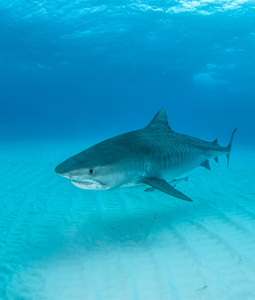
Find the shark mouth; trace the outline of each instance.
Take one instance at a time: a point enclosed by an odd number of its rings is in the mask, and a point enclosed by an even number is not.
[[[76,178],[73,176],[68,175],[70,174],[60,174],[61,176],[66,178],[70,180],[73,185],[81,189],[88,190],[106,190],[110,188],[106,186],[105,185],[100,183],[97,181],[89,179],[84,180],[80,180],[77,178],[78,176]]]
[[[70,182],[84,185],[90,185],[94,183],[95,182],[90,182],[76,181],[72,181]]]
[[[77,181],[71,180],[71,183],[75,186],[81,189],[90,190],[103,190],[104,188],[104,186],[98,182],[96,181]]]

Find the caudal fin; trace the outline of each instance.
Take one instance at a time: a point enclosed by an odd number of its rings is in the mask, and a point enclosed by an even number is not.
[[[231,150],[233,138],[235,133],[237,129],[237,127],[232,133],[230,141],[227,147],[226,146],[226,150],[227,154],[226,153],[227,159],[227,167],[229,167],[229,158]]]

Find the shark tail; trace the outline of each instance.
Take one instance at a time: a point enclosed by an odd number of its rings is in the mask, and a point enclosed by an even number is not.
[[[229,160],[232,144],[233,138],[235,133],[237,129],[236,127],[232,133],[230,141],[227,147],[226,148],[227,163],[227,167],[229,167]]]

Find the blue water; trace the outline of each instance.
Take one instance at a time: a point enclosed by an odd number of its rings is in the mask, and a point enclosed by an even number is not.
[[[0,86],[2,139],[31,139],[69,137],[74,135],[86,138],[100,135],[104,133],[109,135],[145,126],[161,107],[165,107],[171,126],[176,130],[204,137],[216,136],[225,139],[236,126],[240,128],[238,139],[241,143],[250,143],[255,126],[254,116],[255,74],[255,34],[254,3],[242,1],[217,1],[213,3],[189,1],[122,1],[110,5],[100,1],[49,1],[33,1],[27,2],[5,1],[0,3],[0,61],[1,65]]]
[[[103,2],[82,0],[70,1],[14,1],[0,1],[0,132],[1,172],[0,209],[1,222],[0,245],[0,299],[171,299],[198,299],[204,293],[202,299],[255,299],[253,294],[255,262],[251,254],[255,248],[254,227],[255,218],[253,176],[254,159],[253,155],[255,123],[255,1],[152,1],[144,0]],[[111,136],[146,126],[161,107],[166,109],[170,126],[173,130],[211,141],[218,137],[220,145],[226,145],[234,128],[239,128],[234,141],[230,165],[233,171],[225,169],[225,161],[215,167],[209,175],[204,171],[195,171],[193,182],[183,184],[183,190],[197,200],[192,209],[177,201],[171,202],[164,194],[159,202],[150,195],[143,196],[142,190],[123,191],[106,194],[96,194],[79,190],[54,174],[54,167],[69,156]],[[190,269],[190,278],[197,278],[197,282],[188,282],[182,286],[181,279]],[[231,280],[226,270],[243,275]],[[181,256],[183,273],[178,273],[179,252]],[[214,252],[204,252],[206,240]],[[240,263],[240,256],[246,264],[236,267],[233,262]],[[144,266],[150,261],[156,262],[147,270]],[[223,291],[222,298],[217,293],[217,285]],[[191,228],[190,235],[184,226],[188,224]],[[225,256],[218,260],[221,250]],[[205,195],[212,198],[205,203]],[[215,266],[208,262],[222,262]],[[219,237],[217,228],[223,228]],[[247,282],[240,286],[235,282]],[[110,271],[113,277],[107,277]]]

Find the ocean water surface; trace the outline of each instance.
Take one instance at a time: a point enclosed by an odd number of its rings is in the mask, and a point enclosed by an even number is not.
[[[255,293],[255,173],[254,142],[255,120],[255,1],[228,1],[116,1],[112,3],[85,0],[67,1],[0,1],[0,167],[0,299],[43,299],[110,299],[167,299],[255,299]],[[218,138],[220,145],[227,146],[233,128],[239,127],[233,142],[229,169],[225,157],[220,157],[219,165],[211,161],[211,171],[199,167],[188,174],[189,181],[179,183],[178,188],[193,199],[193,203],[182,201],[159,192],[145,193],[143,187],[97,192],[78,189],[54,172],[54,167],[65,159],[106,138],[146,126],[162,106],[166,111],[172,130],[210,141]]]

